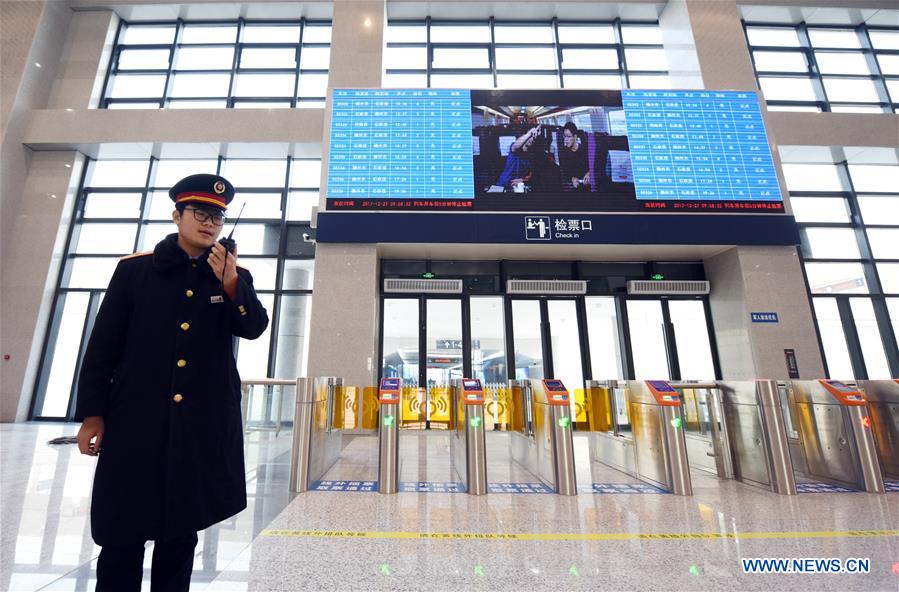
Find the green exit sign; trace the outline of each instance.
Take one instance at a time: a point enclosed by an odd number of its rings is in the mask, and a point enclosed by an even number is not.
[[[651,276],[651,279],[657,281],[664,280],[664,275],[660,274],[661,273],[656,273]]]
[[[436,277],[436,276],[437,275],[432,272],[426,272],[422,274],[421,273],[421,278],[426,279],[432,279]]]

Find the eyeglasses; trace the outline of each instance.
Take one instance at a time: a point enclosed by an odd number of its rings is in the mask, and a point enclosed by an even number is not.
[[[203,223],[211,219],[215,226],[223,226],[225,219],[225,215],[221,213],[211,213],[205,210],[193,208],[185,208],[185,210],[191,211],[194,217],[198,222]]]

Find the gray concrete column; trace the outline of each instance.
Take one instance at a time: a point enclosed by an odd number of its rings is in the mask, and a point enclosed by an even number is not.
[[[26,418],[53,299],[56,282],[63,261],[64,247],[73,212],[84,159],[78,152],[48,152],[31,153],[16,218],[10,228],[6,251],[3,255],[2,282],[0,286],[0,317],[2,321],[2,334],[0,338],[0,352],[11,357],[0,361],[0,421],[22,421]]]
[[[363,387],[374,384],[379,362],[376,358],[378,327],[378,258],[376,245],[317,244],[307,376],[343,376],[346,385]]]
[[[787,247],[735,247],[705,260],[706,273],[711,285],[710,304],[723,378],[735,380],[760,378],[767,379],[788,378],[784,349],[795,349],[801,378],[823,377],[824,370],[818,346],[798,253],[796,249]],[[750,312],[776,312],[779,318],[779,323],[751,323]]]
[[[376,245],[318,244],[316,250],[307,376],[335,375],[344,377],[346,385],[363,387],[374,384],[379,362],[376,358],[378,349],[378,257]],[[329,78],[329,88],[376,88],[381,86],[383,41],[386,24],[386,5],[384,0],[335,0],[333,10],[332,47]],[[326,191],[329,121],[327,114],[323,140],[322,190]],[[322,210],[326,199],[323,193],[320,202]]]
[[[99,107],[103,84],[109,66],[119,19],[111,10],[72,11],[68,34],[62,49],[62,59],[58,74],[50,93],[47,107],[51,109],[93,109]]]

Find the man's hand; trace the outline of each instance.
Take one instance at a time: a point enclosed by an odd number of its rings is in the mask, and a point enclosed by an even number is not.
[[[236,269],[237,250],[235,246],[234,253],[229,253],[220,243],[216,242],[213,246],[207,261],[218,279],[222,282],[225,291],[232,300],[236,297],[238,276]]]
[[[91,416],[84,419],[77,436],[79,451],[83,454],[93,456],[97,456],[100,451],[105,429],[105,424],[102,416]]]

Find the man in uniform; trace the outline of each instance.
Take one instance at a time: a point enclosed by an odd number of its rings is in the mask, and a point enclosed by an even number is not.
[[[233,336],[255,340],[268,326],[268,314],[257,298],[250,272],[236,266],[236,248],[230,253],[216,240],[224,223],[224,213],[234,194],[234,187],[221,176],[201,174],[183,179],[168,192],[175,203],[173,219],[179,231],[164,238],[153,251],[125,257],[118,263],[95,322],[79,376],[76,416],[84,421],[77,436],[81,453],[99,457],[92,494],[91,523],[93,540],[102,547],[97,566],[97,589],[101,592],[140,591],[145,542],[153,540],[152,591],[188,591],[198,531],[239,513],[246,507],[240,380],[232,350]]]

